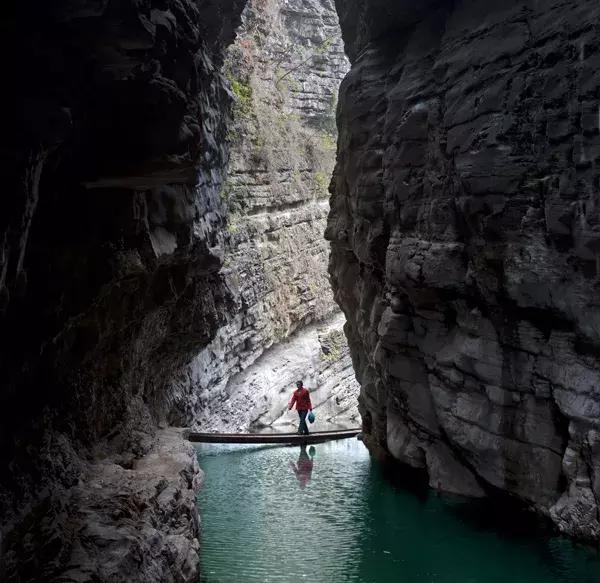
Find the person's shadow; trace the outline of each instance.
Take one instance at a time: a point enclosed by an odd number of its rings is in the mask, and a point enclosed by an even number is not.
[[[314,463],[313,459],[315,455],[316,451],[314,446],[310,446],[307,454],[306,445],[301,445],[298,459],[296,463],[290,462],[290,466],[297,478],[301,490],[304,489],[311,480]]]

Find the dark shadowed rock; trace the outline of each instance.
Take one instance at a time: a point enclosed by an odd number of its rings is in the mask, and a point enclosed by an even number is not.
[[[2,580],[82,580],[71,573],[102,562],[102,538],[113,527],[99,527],[85,558],[70,518],[79,516],[100,479],[110,482],[113,494],[118,493],[121,473],[114,463],[129,469],[155,445],[155,426],[167,417],[171,403],[165,388],[168,380],[197,350],[210,342],[232,303],[231,294],[221,275],[223,208],[218,194],[227,157],[225,134],[231,101],[228,84],[219,71],[225,48],[233,39],[244,0],[111,2],[78,0],[21,4],[11,23],[16,33],[15,56],[18,60],[16,143],[3,139],[2,156],[16,152],[13,181],[6,181],[0,216],[0,451],[3,469],[0,480],[0,514],[2,518]],[[195,566],[186,566],[194,552],[195,520],[180,528],[186,551],[163,541],[164,532],[155,534],[156,550],[168,547],[152,567],[147,562],[136,572],[109,559],[100,580],[156,580],[186,580],[194,578]],[[127,530],[141,529],[149,517],[137,510],[129,516]],[[155,512],[166,513],[154,528],[169,531],[169,510],[153,502]],[[179,470],[174,466],[164,479],[177,482]],[[95,528],[96,511],[89,514],[89,528]],[[28,569],[30,557],[37,557],[37,569]],[[100,458],[112,465],[110,471],[97,463]],[[115,518],[115,529],[124,526]]]
[[[592,539],[600,538],[598,432],[600,428],[600,137],[600,7],[592,0],[566,4],[557,0],[496,2],[399,2],[338,0],[342,31],[353,67],[342,85],[338,114],[339,148],[327,235],[333,244],[330,268],[337,300],[348,318],[347,331],[357,374],[362,386],[360,401],[368,442],[388,449],[396,459],[428,472],[432,487],[479,496],[491,487],[510,492],[550,517],[564,532]]]

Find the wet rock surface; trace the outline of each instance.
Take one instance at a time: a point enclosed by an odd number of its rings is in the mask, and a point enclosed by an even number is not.
[[[238,37],[227,53],[224,70],[235,96],[234,117],[228,136],[232,147],[226,180],[221,196],[228,213],[224,236],[224,275],[234,294],[235,305],[213,341],[193,359],[188,369],[176,377],[171,390],[177,405],[170,419],[177,425],[189,425],[201,430],[225,427],[248,430],[259,412],[250,413],[256,402],[256,387],[236,379],[265,353],[304,328],[339,312],[332,295],[327,269],[329,246],[323,236],[329,209],[327,188],[335,160],[335,107],[339,84],[350,66],[344,54],[335,6],[331,0],[259,0],[247,3]],[[310,350],[299,349],[305,364],[294,358],[289,373],[278,366],[286,382],[269,382],[259,390],[267,410],[279,399],[279,389],[291,390],[296,377],[315,376],[315,355],[321,352],[316,335],[310,334]],[[334,377],[327,384],[334,399],[347,385],[348,361],[339,367],[339,387]],[[226,401],[234,392],[238,399],[235,405]],[[324,391],[325,383],[311,385]],[[241,415],[236,411],[241,405],[245,412]],[[274,394],[265,394],[267,385]]]
[[[552,519],[566,534],[600,540],[600,493],[598,436],[600,423],[600,9],[595,1],[492,2],[422,3],[338,0],[341,25],[352,67],[341,88],[338,120],[340,135],[327,235],[333,244],[330,268],[337,300],[348,318],[347,334],[361,387],[360,406],[368,441],[374,447],[383,447],[401,462],[427,471],[433,488],[479,496],[497,488],[515,495]]]

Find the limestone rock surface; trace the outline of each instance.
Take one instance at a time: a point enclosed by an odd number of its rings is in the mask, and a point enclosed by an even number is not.
[[[359,387],[355,377],[348,346],[343,330],[345,318],[339,313],[323,321],[303,327],[266,351],[249,366],[229,379],[225,388],[215,387],[212,394],[209,388],[197,396],[200,402],[193,405],[199,412],[195,419],[194,428],[203,431],[234,432],[261,431],[294,431],[298,424],[296,411],[288,412],[287,406],[298,379],[303,379],[305,385],[311,392],[311,399],[317,419],[312,429],[317,430],[360,427],[360,419],[357,406]],[[200,360],[185,372],[192,377],[187,382],[200,387],[203,382],[203,368]]]
[[[174,424],[192,426],[200,430],[229,427],[248,430],[259,413],[238,415],[235,404],[226,401],[234,392],[243,401],[244,385],[248,391],[245,408],[255,406],[254,387],[238,377],[270,349],[278,350],[278,345],[292,335],[339,312],[333,298],[327,270],[329,247],[323,235],[329,210],[327,189],[335,159],[335,111],[338,87],[349,66],[343,48],[337,15],[332,0],[250,0],[242,15],[242,27],[228,52],[224,69],[234,93],[234,119],[228,135],[231,145],[230,161],[221,197],[228,212],[225,236],[223,273],[236,302],[213,341],[192,360],[188,369],[175,377],[171,391],[176,405],[171,418]],[[282,356],[294,372],[282,373],[287,383],[264,381],[275,392],[262,403],[269,409],[278,400],[279,388],[291,389],[290,378],[316,376],[315,354],[320,354],[320,344],[314,332],[307,332],[311,349],[298,351],[305,357],[304,364]],[[331,378],[332,399],[347,385],[348,368],[339,366],[339,384]],[[326,384],[312,384],[323,392]],[[276,420],[271,414],[267,425]]]
[[[598,436],[600,421],[600,6],[596,1],[528,0],[476,2],[337,0],[342,30],[352,67],[341,88],[338,113],[339,143],[327,235],[332,244],[330,267],[337,300],[348,318],[347,333],[361,390],[360,407],[369,444],[383,448],[405,464],[428,471],[432,487],[480,496],[497,489],[513,494],[553,520],[563,532],[597,541],[600,537],[600,485]]]

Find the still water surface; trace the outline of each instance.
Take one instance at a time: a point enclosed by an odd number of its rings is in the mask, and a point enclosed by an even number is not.
[[[438,496],[426,489],[394,485],[357,439],[314,445],[303,452],[299,447],[247,446],[205,444],[197,446],[200,464],[207,477],[199,498],[203,527],[201,559],[203,583],[600,583],[600,555],[596,552],[523,524],[525,517],[473,501]]]

